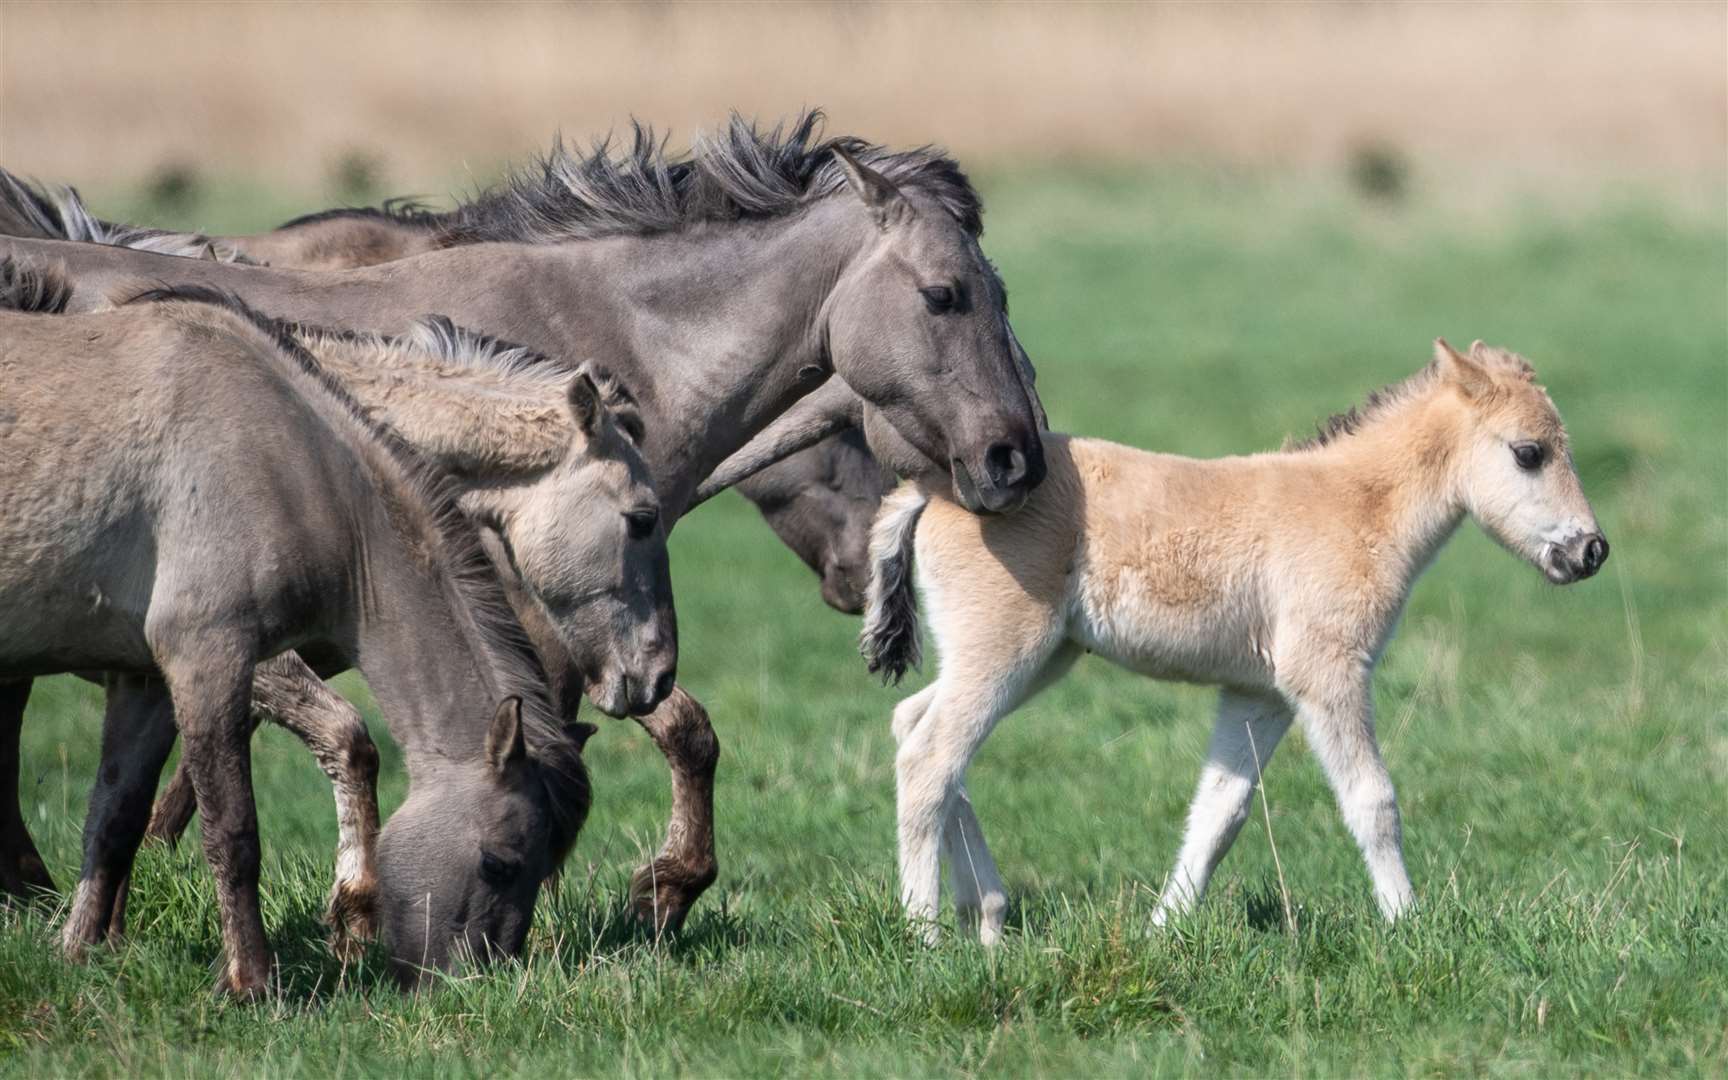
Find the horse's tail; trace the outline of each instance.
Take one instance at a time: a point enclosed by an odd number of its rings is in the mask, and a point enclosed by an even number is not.
[[[0,310],[37,314],[63,314],[72,298],[73,286],[63,267],[46,265],[0,256]]]
[[[872,529],[870,548],[871,575],[867,592],[865,621],[860,640],[860,650],[871,673],[879,673],[885,682],[898,683],[908,668],[918,667],[922,658],[913,572],[914,544],[919,520],[931,497],[916,483],[905,483],[885,500]]]

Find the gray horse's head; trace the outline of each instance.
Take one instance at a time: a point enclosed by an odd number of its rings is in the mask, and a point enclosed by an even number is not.
[[[859,430],[848,429],[765,469],[736,485],[757,507],[779,538],[820,576],[822,597],[833,608],[847,614],[861,614],[870,571],[868,552],[871,527],[885,491],[884,472],[871,455]]]
[[[919,184],[899,187],[837,144],[833,150],[848,183],[876,225],[873,242],[843,272],[829,299],[826,324],[829,352],[835,371],[923,457],[949,473],[957,501],[972,511],[1002,512],[1017,508],[1046,475],[1037,415],[1013,345],[1003,287],[977,242],[976,231]]]
[[[380,928],[395,976],[407,987],[420,986],[431,974],[464,962],[484,963],[522,953],[540,886],[565,858],[588,814],[591,794],[580,750],[594,726],[575,723],[530,748],[520,698],[510,697],[498,706],[489,728],[483,755],[443,765],[425,781],[416,784],[380,834],[377,848]]]

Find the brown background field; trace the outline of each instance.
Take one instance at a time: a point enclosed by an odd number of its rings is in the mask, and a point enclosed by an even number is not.
[[[1332,168],[1361,146],[1385,144],[1433,169],[1545,182],[1560,176],[1691,184],[1720,180],[1728,154],[1728,5],[1623,3],[1164,5],[947,4],[554,6],[545,4],[442,5],[405,2],[349,5],[204,3],[131,6],[17,3],[0,8],[0,163],[26,173],[99,187],[123,184],[176,164],[299,190],[328,182],[335,161],[364,155],[390,189],[433,190],[491,177],[498,162],[542,148],[555,128],[587,137],[636,114],[683,135],[735,108],[767,118],[821,103],[839,129],[898,144],[939,140],[971,163],[1178,160],[1298,169]]]

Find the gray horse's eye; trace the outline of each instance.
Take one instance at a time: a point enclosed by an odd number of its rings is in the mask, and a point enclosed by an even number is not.
[[[653,508],[647,508],[626,512],[628,534],[632,540],[640,540],[648,538],[653,532],[658,522],[658,510]]]
[[[490,884],[502,888],[512,884],[520,872],[519,864],[509,862],[490,853],[482,852],[480,871],[482,878]]]
[[[956,303],[956,295],[954,289],[944,284],[935,286],[921,287],[919,291],[929,310],[933,314],[941,314],[954,310]]]
[[[1540,468],[1544,459],[1544,451],[1541,444],[1534,442],[1520,442],[1512,444],[1511,449],[1517,465],[1522,469],[1528,471],[1534,471]]]

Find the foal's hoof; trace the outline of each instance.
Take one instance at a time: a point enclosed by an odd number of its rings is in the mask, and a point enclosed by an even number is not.
[[[717,877],[717,867],[689,867],[665,858],[660,858],[635,870],[630,887],[630,908],[638,924],[649,929],[657,936],[678,932],[698,898]]]

